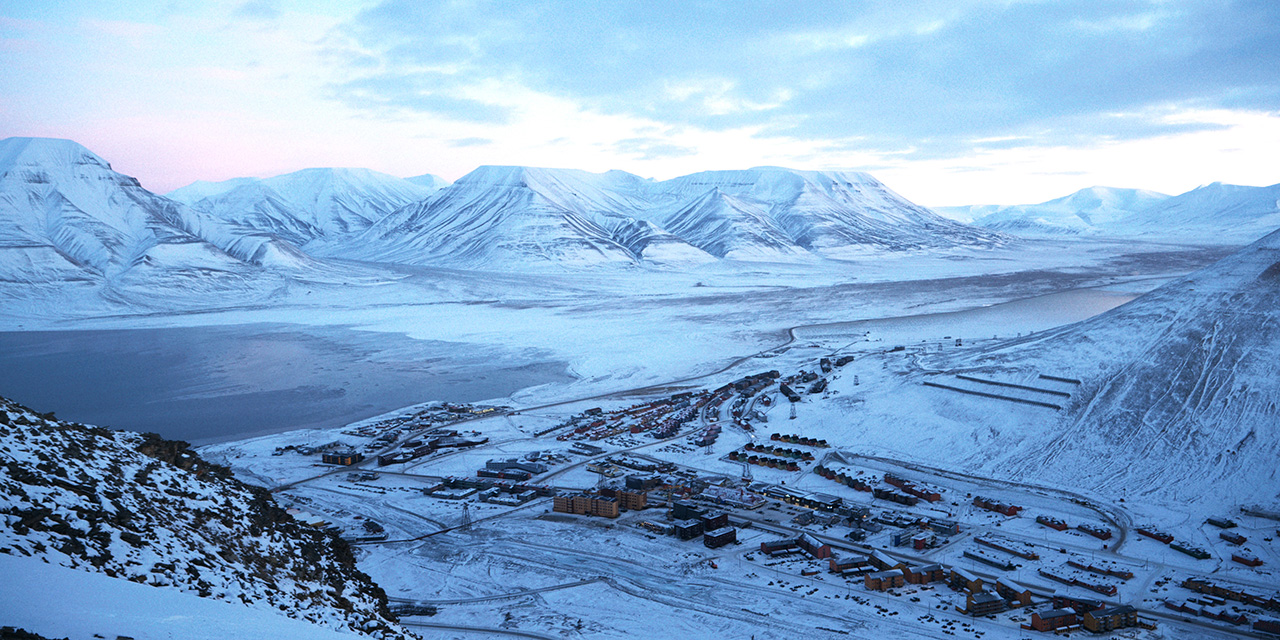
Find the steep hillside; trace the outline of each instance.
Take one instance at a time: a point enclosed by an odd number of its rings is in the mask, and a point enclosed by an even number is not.
[[[1146,210],[1166,200],[1169,196],[1152,191],[1094,186],[1081,190],[1067,196],[1037,204],[1013,205],[1006,206],[986,205],[947,208],[946,214],[958,217],[966,215],[977,226],[1020,235],[1112,235],[1122,233],[1124,229],[1116,223],[1125,217]]]
[[[1280,478],[1275,460],[1280,459],[1280,381],[1276,363],[1280,361],[1280,232],[1274,232],[1232,256],[1087,321],[1024,338],[974,356],[941,358],[932,365],[955,371],[979,372],[1005,379],[1034,380],[1037,373],[1055,373],[1083,381],[1060,415],[1044,414],[1026,442],[996,455],[1003,468],[1107,491],[1175,495],[1187,500],[1245,498],[1273,500]]]
[[[1244,186],[1213,183],[1165,200],[1152,207],[1121,218],[1116,222],[1137,235],[1159,238],[1189,240],[1211,244],[1238,244],[1251,242],[1280,227],[1280,184],[1263,187]]]
[[[226,469],[202,461],[183,442],[56,421],[0,397],[0,554],[43,559],[50,563],[162,589],[171,589],[278,613],[333,629],[349,630],[380,638],[408,637],[387,611],[385,593],[357,568],[347,544],[328,533],[306,527],[284,512],[266,490],[237,482]]]
[[[238,178],[220,183],[197,183],[171,192],[168,197],[191,206],[218,219],[232,222],[247,228],[276,235],[300,246],[318,238],[337,236],[361,232],[389,213],[412,202],[425,199],[440,189],[436,176],[420,176],[417,182],[363,169],[316,168],[263,179]]]

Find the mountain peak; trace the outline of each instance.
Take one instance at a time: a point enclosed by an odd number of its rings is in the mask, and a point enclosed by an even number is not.
[[[54,138],[12,137],[0,141],[0,171],[5,171],[18,166],[36,166],[46,169],[57,167],[91,164],[110,170],[110,164],[85,147],[71,140]]]

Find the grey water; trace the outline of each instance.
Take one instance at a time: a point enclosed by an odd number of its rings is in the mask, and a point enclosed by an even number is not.
[[[403,335],[331,327],[255,324],[247,325],[152,329],[0,332],[0,394],[40,412],[55,412],[60,419],[160,435],[201,445],[293,429],[335,427],[403,407],[432,400],[468,402],[505,397],[526,387],[573,380],[565,365],[536,352],[504,352],[480,345],[415,340]]]

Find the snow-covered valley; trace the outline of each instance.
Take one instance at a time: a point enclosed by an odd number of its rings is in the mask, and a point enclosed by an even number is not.
[[[1235,637],[1244,628],[1165,605],[1200,597],[1178,585],[1204,575],[1246,591],[1275,594],[1277,479],[1275,237],[1198,244],[1165,236],[1135,239],[1088,231],[1019,237],[1017,223],[985,229],[945,219],[905,200],[867,174],[766,169],[707,172],[657,183],[628,174],[485,166],[451,185],[350,170],[312,170],[271,179],[193,185],[166,198],[149,193],[76,144],[10,141],[1,154],[0,394],[34,409],[7,405],[5,455],[5,554],[40,557],[30,538],[33,478],[43,473],[31,448],[49,410],[70,420],[199,441],[201,456],[270,491],[304,525],[333,530],[353,544],[355,564],[385,591],[404,624],[424,636],[619,637],[1015,637],[1059,595],[1132,605],[1152,628],[1131,627],[1128,638]],[[934,563],[979,574],[1028,587],[1030,608],[971,617],[965,591],[925,582],[882,592],[866,588],[861,572],[830,573],[826,559],[764,553],[759,543],[811,535],[846,560],[877,552],[909,568]],[[622,474],[663,476],[644,491],[648,507],[591,517],[552,509],[564,495],[622,491]],[[728,515],[739,544],[680,540],[666,503],[685,498]],[[938,489],[945,499],[907,504],[872,492],[901,476]],[[1165,531],[1209,556],[1200,560],[1137,533],[1141,526]],[[477,472],[512,457],[536,471],[492,480]],[[1248,542],[1239,549],[1203,522],[1229,515]],[[49,616],[26,616],[45,633],[87,635],[108,627],[51,625]],[[1176,208],[1190,229],[1213,213],[1207,196]],[[135,637],[159,637],[168,627],[131,609]],[[1086,567],[1101,563],[1136,575],[1095,585]],[[973,503],[975,494],[1028,510],[1008,517]],[[1262,230],[1269,212],[1233,206],[1228,213]],[[182,587],[180,570],[162,568],[155,589]],[[1101,197],[1100,221],[1134,203]],[[1240,604],[1248,620],[1278,616],[1264,605]],[[928,538],[916,548],[890,537],[899,530]],[[1107,543],[1084,534],[1077,524],[1109,528]],[[63,574],[42,571],[37,578],[85,589]],[[1036,514],[1071,522],[1067,532],[1034,521]],[[804,436],[811,444],[781,445],[774,432]],[[351,630],[342,615],[325,609],[330,628]],[[1037,558],[990,552],[992,541]],[[279,603],[255,585],[250,600]]]

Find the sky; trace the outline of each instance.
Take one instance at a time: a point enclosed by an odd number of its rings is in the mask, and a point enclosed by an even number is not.
[[[1215,181],[1252,185],[1280,183],[1280,3],[1273,0],[964,0],[789,2],[477,0],[159,0],[0,0],[0,136],[43,136],[75,139],[161,194],[196,180],[275,175],[315,166],[365,167],[403,177],[431,173],[453,180],[485,163],[625,171],[660,180],[702,170],[777,165],[801,169],[867,170],[904,196],[925,205],[1040,203],[1092,185],[1141,188],[1175,194]]]

